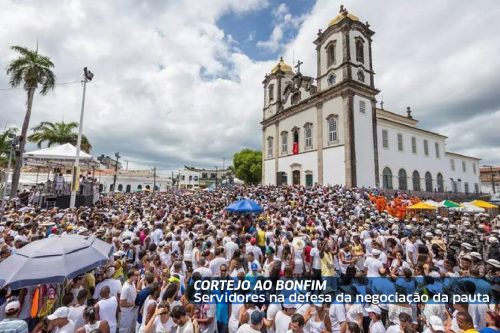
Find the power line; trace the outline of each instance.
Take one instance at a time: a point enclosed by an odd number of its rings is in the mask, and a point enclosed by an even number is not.
[[[0,91],[6,91],[22,89],[29,89],[31,88],[19,87],[12,87],[8,88],[0,88]],[[80,83],[82,81],[74,81],[70,82],[66,82],[54,84],[58,86],[65,85]]]

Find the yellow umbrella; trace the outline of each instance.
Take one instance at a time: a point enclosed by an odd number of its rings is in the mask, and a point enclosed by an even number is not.
[[[147,188],[144,188],[143,191],[146,192],[151,192],[151,189]]]
[[[473,204],[473,205],[481,208],[490,209],[497,208],[499,207],[495,205],[485,201],[481,200],[475,200],[470,203]]]
[[[418,202],[417,204],[407,207],[407,209],[422,210],[434,210],[437,208],[435,207],[430,205],[423,202]]]

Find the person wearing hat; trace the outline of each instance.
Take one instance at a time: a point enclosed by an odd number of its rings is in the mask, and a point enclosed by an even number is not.
[[[385,328],[381,320],[381,316],[382,312],[381,308],[377,305],[375,304],[371,304],[366,310],[368,313],[369,317],[371,320],[369,326],[369,332],[372,333],[385,333]]]
[[[297,308],[297,304],[288,303],[286,303],[282,305],[282,310],[278,311],[276,314],[274,322],[275,326],[275,333],[285,333],[288,331],[292,316],[296,313]]]
[[[425,329],[423,333],[432,333],[445,332],[445,329],[443,321],[441,318],[435,315],[432,315],[428,320],[427,324],[427,328]]]
[[[18,300],[8,302],[4,309],[5,317],[0,323],[0,332],[19,333],[28,333],[28,327],[27,322],[18,318],[19,312],[20,314],[21,305]]]
[[[48,332],[55,327],[54,333],[74,333],[76,328],[75,324],[72,320],[68,318],[69,314],[69,308],[64,306],[56,309],[53,314],[46,317],[49,321],[48,328]]]
[[[262,312],[258,310],[254,310],[250,316],[250,323],[246,323],[242,325],[238,328],[237,333],[260,333],[263,326],[263,322],[264,316],[263,312]]]

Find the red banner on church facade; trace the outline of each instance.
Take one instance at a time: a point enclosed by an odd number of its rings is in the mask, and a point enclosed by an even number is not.
[[[298,143],[293,143],[293,154],[295,155],[299,153],[299,148]]]

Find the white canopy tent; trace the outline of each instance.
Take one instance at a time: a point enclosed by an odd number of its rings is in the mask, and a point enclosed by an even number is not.
[[[37,166],[44,166],[73,165],[76,158],[76,147],[68,143],[60,145],[24,153],[23,158],[26,165]],[[80,150],[79,162],[80,160],[80,166],[97,166],[99,165],[98,161],[94,160],[92,156]]]

